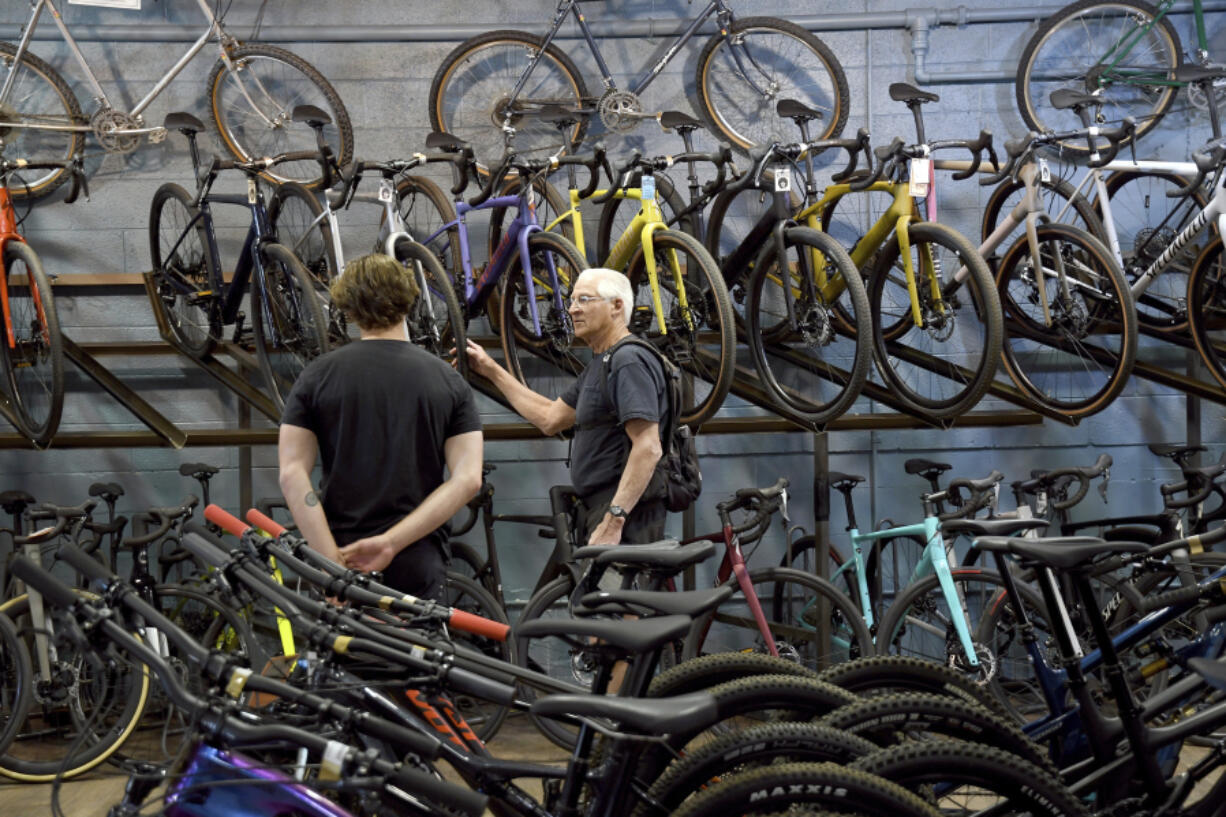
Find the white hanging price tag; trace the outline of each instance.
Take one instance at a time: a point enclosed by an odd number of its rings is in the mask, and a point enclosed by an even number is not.
[[[337,741],[329,740],[326,745],[321,762],[318,777],[322,781],[339,779],[348,753],[349,747]]]
[[[1048,162],[1045,158],[1041,157],[1038,159],[1039,165],[1039,169],[1040,181],[1043,183],[1049,183],[1051,180],[1051,174]]]
[[[247,196],[249,204],[254,205],[258,199],[258,192],[257,183],[254,178],[247,178]]]
[[[928,195],[930,174],[930,160],[926,158],[914,158],[910,160],[909,187],[909,194],[913,197],[924,197]]]
[[[392,202],[394,190],[392,181],[388,179],[381,180],[378,192],[378,200],[381,202]]]
[[[774,191],[780,193],[786,193],[792,191],[792,179],[791,168],[785,167],[779,167],[774,172]]]

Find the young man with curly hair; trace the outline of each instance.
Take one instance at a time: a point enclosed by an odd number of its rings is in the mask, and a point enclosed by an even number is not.
[[[281,488],[296,524],[315,551],[362,571],[383,570],[387,584],[422,598],[441,599],[446,569],[447,522],[481,487],[483,439],[480,420],[470,388],[448,364],[410,343],[404,320],[419,294],[415,279],[402,265],[386,255],[372,254],[352,261],[331,287],[332,302],[360,329],[361,338],[312,362],[300,375],[285,403],[278,443]],[[322,479],[317,493],[310,478],[317,457],[322,458]]]

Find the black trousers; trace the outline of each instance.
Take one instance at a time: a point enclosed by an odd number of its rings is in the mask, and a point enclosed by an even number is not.
[[[658,500],[640,500],[630,512],[623,527],[621,544],[649,544],[663,539],[667,514],[663,498]],[[581,498],[586,510],[583,516],[584,529],[574,544],[578,547],[586,545],[592,532],[597,528],[607,511],[617,490],[615,485]]]
[[[442,602],[445,589],[447,559],[442,548],[432,540],[422,540],[398,552],[384,572],[384,583],[395,589],[425,599]]]

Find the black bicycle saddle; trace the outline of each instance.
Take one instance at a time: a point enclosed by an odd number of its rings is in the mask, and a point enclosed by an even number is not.
[[[429,149],[451,152],[460,150],[465,144],[463,140],[457,137],[442,131],[436,131],[431,133],[426,137],[425,146]]]
[[[1091,94],[1080,92],[1071,89],[1063,88],[1053,92],[1050,96],[1051,105],[1058,109],[1071,109],[1075,111],[1088,106],[1102,106],[1102,99]]]
[[[781,117],[807,121],[823,118],[823,114],[818,110],[808,107],[796,100],[792,99],[782,99],[777,104],[777,114]]]
[[[679,111],[666,111],[661,114],[659,119],[660,125],[664,128],[672,130],[692,130],[704,127],[702,122],[691,116]]]
[[[187,133],[199,133],[205,131],[205,126],[197,117],[185,112],[172,112],[166,116],[163,123],[163,127],[167,130],[176,130]]]
[[[888,89],[889,96],[892,100],[908,103],[916,103],[937,102],[940,98],[938,94],[922,90],[907,83],[897,82],[891,84]]]

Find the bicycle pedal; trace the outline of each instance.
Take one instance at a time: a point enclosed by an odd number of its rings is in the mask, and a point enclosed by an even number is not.
[[[168,134],[165,128],[155,128],[148,133],[148,140],[150,144],[157,144],[163,142],[166,138]]]

